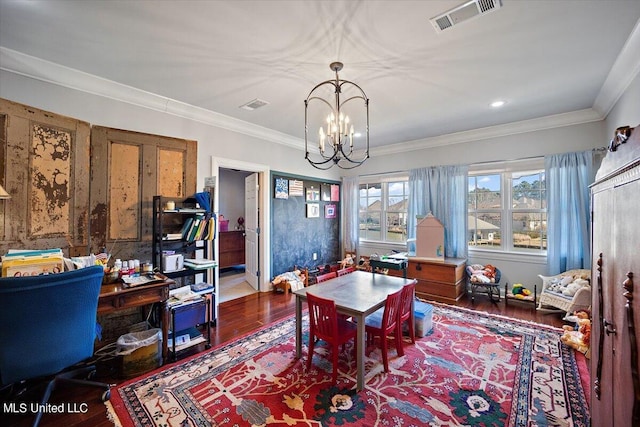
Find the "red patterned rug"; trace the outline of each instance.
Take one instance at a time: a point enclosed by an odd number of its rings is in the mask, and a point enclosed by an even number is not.
[[[122,384],[113,390],[109,410],[118,425],[129,426],[343,426],[589,426],[588,402],[585,395],[589,380],[585,357],[560,343],[561,330],[448,306],[434,305],[433,331],[413,345],[405,344],[405,356],[397,357],[394,349],[390,350],[390,374],[383,373],[380,351],[372,349],[366,361],[366,390],[355,393],[355,361],[349,348],[342,352],[337,386],[331,386],[331,363],[317,350],[311,372],[305,371],[306,345],[301,360],[295,360],[295,318],[288,318],[242,338]]]

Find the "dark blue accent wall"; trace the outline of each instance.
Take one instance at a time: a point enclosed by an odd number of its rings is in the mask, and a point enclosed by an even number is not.
[[[307,218],[307,212],[306,189],[312,186],[321,192],[322,184],[341,184],[335,181],[327,181],[276,172],[271,172],[271,253],[272,261],[271,270],[273,276],[292,270],[294,266],[310,268],[338,261],[342,259],[340,248],[341,201],[323,201],[320,193],[320,201],[314,202],[319,204],[319,218]],[[276,178],[282,178],[303,181],[303,196],[290,196],[286,199],[275,199],[275,184]],[[336,205],[336,218],[325,218],[325,205]],[[313,257],[314,251],[318,257],[314,262]]]

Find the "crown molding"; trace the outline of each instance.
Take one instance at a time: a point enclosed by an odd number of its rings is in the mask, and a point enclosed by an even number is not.
[[[384,147],[371,148],[371,155],[385,155],[455,144],[458,144],[501,137],[518,134],[598,121],[604,119],[594,109],[590,108],[571,112],[548,116],[500,125],[459,132],[423,139],[399,143]]]
[[[34,79],[138,106],[192,120],[264,140],[297,148],[303,147],[304,141],[286,134],[225,115],[142,90],[93,75],[0,46],[0,69]]]
[[[638,20],[628,39],[618,55],[594,103],[593,107],[601,116],[606,117],[635,78],[640,72],[640,45],[640,20]]]

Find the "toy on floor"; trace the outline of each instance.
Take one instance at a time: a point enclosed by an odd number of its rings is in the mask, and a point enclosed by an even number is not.
[[[530,289],[525,288],[522,284],[516,283],[517,284],[513,284],[512,289],[511,291],[514,297],[518,299],[525,299],[531,295],[532,293]]]
[[[567,325],[563,326],[564,331],[565,331],[561,337],[561,341],[565,344],[585,354],[587,354],[589,350],[591,329],[591,322],[589,318],[589,313],[582,311],[578,311],[574,313],[577,319],[576,327]]]
[[[341,267],[340,268],[342,269],[353,266],[355,263],[351,254],[347,254],[345,258],[341,261],[340,262]]]

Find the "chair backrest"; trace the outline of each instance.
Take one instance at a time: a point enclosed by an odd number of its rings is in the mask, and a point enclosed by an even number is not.
[[[339,277],[353,272],[356,270],[355,267],[347,267],[337,271],[337,276]]]
[[[310,330],[311,334],[316,336],[321,339],[330,342],[333,338],[337,337],[338,329],[337,312],[335,302],[332,300],[319,297],[310,293],[307,293],[307,299],[310,322]]]
[[[396,292],[388,295],[386,299],[383,315],[381,326],[381,330],[388,331],[394,329],[399,318],[399,313],[401,310],[401,306],[402,288]]]
[[[327,273],[320,275],[319,274],[316,278],[316,283],[320,283],[337,277],[337,272],[329,272],[331,273]]]
[[[93,266],[77,270],[48,275],[24,277],[9,277],[0,279],[0,338],[0,383],[4,385],[27,379],[56,373],[93,355],[96,326],[97,305],[104,273],[102,266]]]
[[[399,312],[400,320],[403,320],[409,317],[411,310],[415,292],[415,282],[405,285],[402,290],[401,297],[401,309]]]

